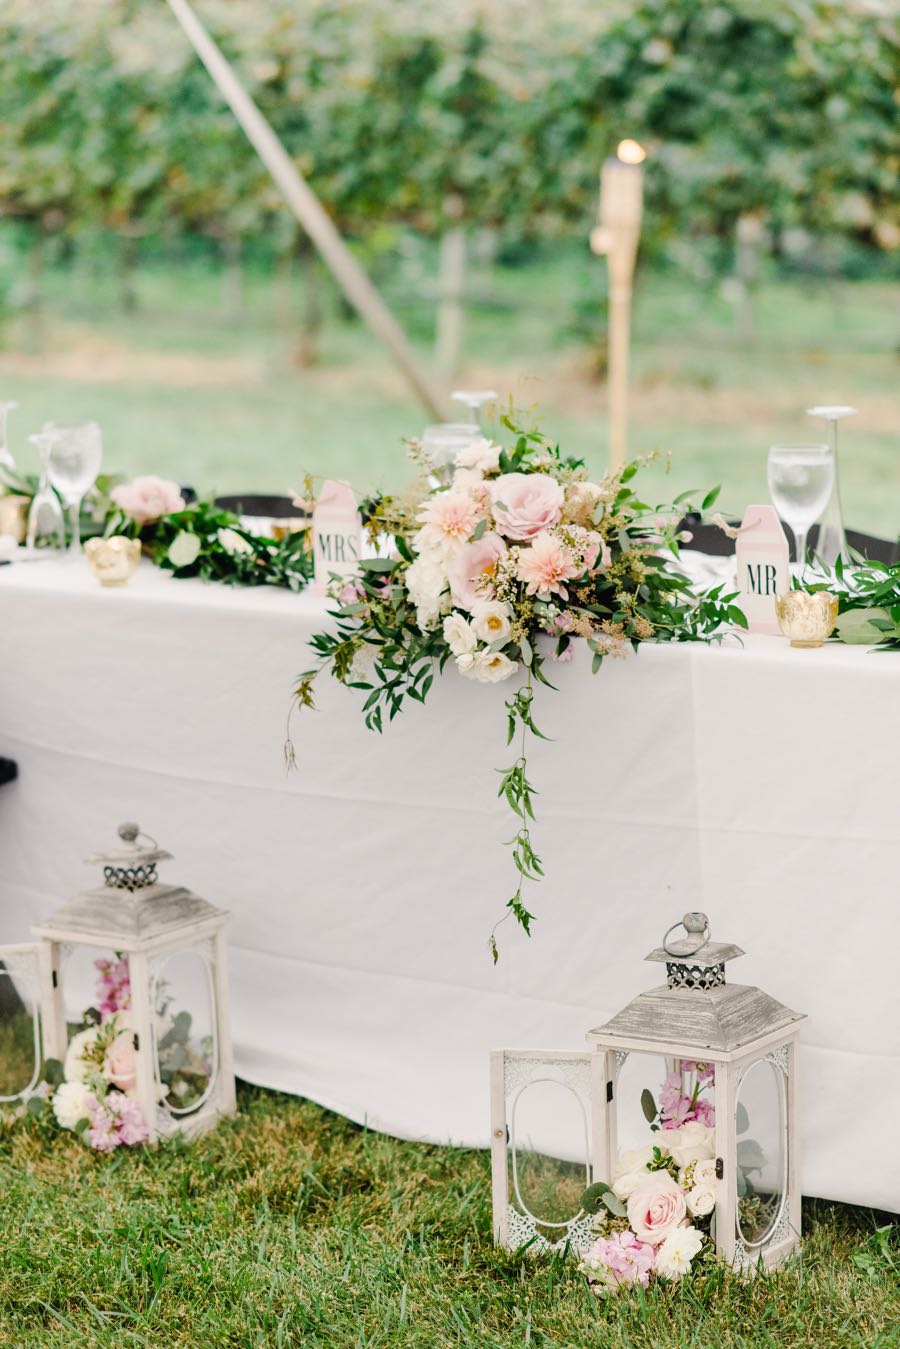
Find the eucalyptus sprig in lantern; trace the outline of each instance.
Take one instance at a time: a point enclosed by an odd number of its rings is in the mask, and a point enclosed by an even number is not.
[[[138,1103],[149,1141],[176,1133],[198,1135],[236,1107],[228,1006],[224,928],[230,915],[183,887],[159,881],[156,864],[172,857],[130,822],[119,828],[120,845],[86,859],[103,867],[103,885],[80,893],[31,930],[40,943],[37,953],[41,985],[42,1031],[45,1057],[64,1063],[67,1081],[107,1081]],[[67,1016],[84,1004],[82,990],[68,988],[84,975],[86,955],[101,974],[99,1005],[88,1010],[86,1027],[71,1036]]]

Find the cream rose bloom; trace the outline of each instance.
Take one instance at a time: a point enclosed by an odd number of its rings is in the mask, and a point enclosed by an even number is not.
[[[454,612],[445,617],[443,623],[443,635],[452,653],[456,657],[464,656],[473,652],[477,644],[477,637],[471,625],[461,614]]]
[[[624,1173],[613,1180],[611,1188],[618,1198],[624,1201],[628,1200],[631,1196],[647,1179],[649,1173],[645,1170]]]
[[[697,1185],[686,1195],[686,1203],[688,1211],[693,1217],[704,1217],[712,1213],[716,1204],[716,1193],[712,1187],[705,1185]]]
[[[703,1246],[704,1240],[703,1234],[691,1226],[683,1226],[671,1233],[660,1245],[656,1255],[655,1272],[661,1277],[677,1280],[689,1272],[691,1262]]]
[[[686,1219],[686,1203],[683,1191],[667,1171],[648,1173],[646,1181],[632,1193],[627,1204],[629,1224],[637,1239],[657,1246]]]
[[[97,1041],[100,1030],[99,1025],[93,1025],[76,1034],[69,1043],[64,1062],[64,1075],[66,1080],[72,1082],[83,1083],[86,1075],[87,1065],[82,1055]]]
[[[476,636],[484,642],[491,643],[508,640],[511,624],[507,606],[499,601],[484,601],[475,605],[472,611],[472,628]]]
[[[233,529],[229,528],[220,528],[217,532],[217,539],[221,546],[229,555],[234,556],[240,554],[252,554],[254,550],[252,546],[243,536]]]
[[[500,652],[492,652],[484,650],[475,656],[465,656],[458,659],[457,666],[466,677],[485,683],[496,683],[504,681],[517,671],[519,665]]]
[[[676,1129],[664,1131],[664,1146],[679,1168],[687,1166],[692,1161],[713,1159],[715,1152],[714,1145],[715,1135],[714,1130],[695,1121],[691,1121]]]
[[[615,1170],[615,1176],[644,1170],[653,1158],[653,1145],[648,1145],[642,1148],[620,1151]]]

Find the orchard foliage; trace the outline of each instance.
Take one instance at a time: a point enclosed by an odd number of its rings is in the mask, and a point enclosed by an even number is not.
[[[384,222],[440,234],[449,219],[501,228],[513,239],[584,227],[595,211],[599,163],[623,134],[649,144],[647,228],[661,238],[688,233],[730,238],[740,216],[759,215],[777,231],[797,225],[815,233],[843,233],[884,249],[900,242],[896,185],[900,171],[900,53],[894,0],[639,0],[635,3],[568,0],[550,7],[514,0],[449,5],[432,0],[193,0],[200,14],[342,228],[361,237]],[[203,234],[233,238],[294,236],[276,192],[162,0],[3,0],[4,39],[0,47],[0,210],[66,234],[85,229]]]

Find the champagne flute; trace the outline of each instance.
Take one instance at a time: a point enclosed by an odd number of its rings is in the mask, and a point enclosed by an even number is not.
[[[802,577],[806,561],[806,542],[809,529],[822,513],[830,497],[834,479],[834,460],[827,444],[809,445],[774,445],[769,450],[767,470],[769,491],[773,504],[781,517],[792,529],[795,539],[797,564]]]
[[[40,545],[65,550],[65,527],[63,511],[58,498],[50,483],[49,474],[50,437],[45,431],[28,437],[29,441],[37,447],[40,460],[40,476],[38,488],[33,497],[27,520],[26,541],[27,548],[31,553]]]
[[[96,479],[102,460],[102,443],[100,427],[95,421],[73,424],[45,423],[44,432],[49,438],[48,474],[50,482],[57,490],[70,513],[71,533],[70,552],[76,554],[81,551],[80,530],[81,501]]]

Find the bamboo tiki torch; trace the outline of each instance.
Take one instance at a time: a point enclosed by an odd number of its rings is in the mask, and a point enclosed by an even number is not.
[[[627,409],[632,283],[640,234],[642,213],[644,148],[635,141],[626,139],[620,142],[615,157],[607,158],[601,170],[598,223],[591,235],[591,247],[594,254],[606,254],[609,278],[608,381],[609,394],[610,464],[614,470],[623,466],[627,452]]]

